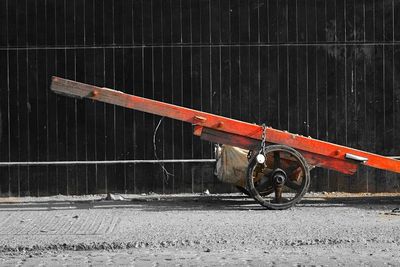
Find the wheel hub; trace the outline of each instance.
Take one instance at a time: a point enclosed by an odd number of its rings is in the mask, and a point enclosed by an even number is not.
[[[272,175],[275,186],[283,185],[285,182],[287,178],[287,177],[286,173],[282,170],[280,169],[276,169],[273,173]]]

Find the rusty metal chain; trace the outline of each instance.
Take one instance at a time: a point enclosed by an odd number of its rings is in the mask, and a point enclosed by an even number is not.
[[[265,124],[262,124],[262,131],[261,142],[261,146],[260,150],[257,155],[256,158],[257,162],[260,164],[264,164],[265,160],[266,150],[267,146],[266,141],[266,132],[267,128]],[[252,159],[252,151],[250,150],[247,156],[249,160],[251,157]]]
[[[258,155],[262,155],[265,156],[266,146],[267,148],[266,139],[266,132],[267,128],[265,124],[263,122],[262,127],[261,145],[260,152],[259,150]],[[248,160],[250,160],[252,158],[253,152],[254,151],[250,150],[249,151],[247,155]]]
[[[266,145],[266,132],[267,128],[265,124],[263,122],[262,126],[262,130],[261,143],[261,147],[260,154],[261,152],[264,156],[265,155]]]

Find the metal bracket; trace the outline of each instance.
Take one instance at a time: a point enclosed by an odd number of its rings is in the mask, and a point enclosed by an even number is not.
[[[350,153],[346,153],[345,156],[346,159],[348,159],[356,161],[360,163],[364,163],[368,161],[368,158],[363,157],[355,155]]]

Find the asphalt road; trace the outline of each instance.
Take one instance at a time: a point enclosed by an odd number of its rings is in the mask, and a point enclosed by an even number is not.
[[[0,259],[0,265],[51,265],[55,264],[78,265],[86,264],[139,265],[155,266],[160,265],[227,265],[248,266],[326,265],[330,266],[345,265],[389,265],[400,266],[400,213],[391,211],[400,206],[400,195],[386,195],[308,194],[300,205],[288,210],[280,211],[264,210],[253,201],[238,194],[225,195],[127,196],[121,201],[104,201],[100,196],[36,198],[14,199],[0,199]]]

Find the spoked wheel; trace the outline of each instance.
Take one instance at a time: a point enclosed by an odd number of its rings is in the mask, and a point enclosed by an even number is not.
[[[250,160],[247,172],[247,187],[252,197],[263,206],[269,209],[286,209],[298,203],[307,191],[310,183],[310,172],[306,161],[300,153],[290,147],[282,145],[270,145],[265,150],[265,159],[264,163],[259,163],[256,158],[257,152]]]

